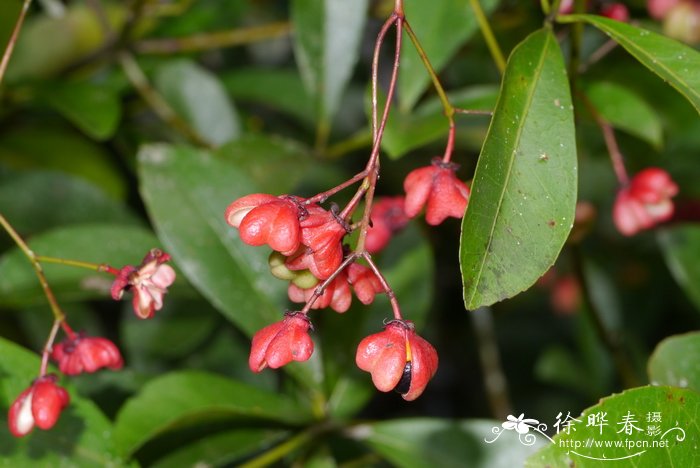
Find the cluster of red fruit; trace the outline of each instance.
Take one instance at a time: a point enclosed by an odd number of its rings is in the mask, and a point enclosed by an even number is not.
[[[604,3],[599,7],[598,12],[601,15],[622,22],[628,22],[630,18],[629,10],[626,5],[620,2],[610,2],[608,3]],[[563,0],[560,4],[559,13],[564,14],[570,14],[574,12],[574,0]]]
[[[618,192],[613,209],[613,219],[618,230],[626,236],[631,236],[642,230],[648,229],[671,218],[674,212],[674,206],[671,200],[678,192],[678,187],[665,170],[654,167],[650,167],[636,174],[627,185],[623,186]]]
[[[351,302],[351,287],[360,302],[366,305],[372,302],[376,294],[387,293],[393,301],[393,294],[369,255],[378,252],[387,245],[392,236],[425,208],[427,222],[434,226],[449,217],[462,217],[468,203],[469,189],[455,174],[456,165],[437,158],[432,165],[414,170],[405,179],[406,196],[379,199],[371,211],[372,226],[367,226],[365,242],[359,251],[352,251],[343,244],[345,236],[363,224],[353,225],[350,220],[354,206],[352,201],[344,211],[323,209],[316,201],[317,196],[309,199],[288,195],[251,194],[229,204],[225,214],[226,222],[239,230],[241,241],[254,246],[267,245],[273,250],[269,262],[273,276],[289,281],[288,296],[293,302],[306,303],[301,311],[287,312],[282,320],[260,330],[253,337],[249,362],[252,372],[259,372],[267,367],[278,368],[293,361],[305,361],[313,354],[314,345],[308,331],[314,330],[307,314],[309,310],[329,307],[340,313],[347,311]],[[380,391],[397,390],[407,401],[419,397],[437,369],[437,353],[429,343],[417,335],[411,322],[402,319],[395,308],[395,319],[388,323],[383,331],[365,338],[358,347],[356,361],[360,368],[371,373],[373,381]],[[357,262],[362,258],[366,260],[369,266]]]
[[[63,318],[59,323],[66,335],[66,339],[53,347],[54,331],[45,350],[39,377],[17,397],[9,409],[8,424],[11,434],[19,438],[31,432],[35,426],[46,431],[55,425],[62,410],[71,402],[68,392],[57,384],[58,376],[45,372],[49,358],[55,361],[63,374],[72,376],[84,373],[93,373],[103,368],[118,370],[123,366],[123,359],[116,345],[106,338],[86,336],[82,333],[75,333]],[[116,275],[111,290],[113,298],[119,301],[125,291],[132,291],[134,313],[141,318],[151,318],[156,311],[162,308],[164,294],[175,279],[175,272],[166,262],[171,259],[169,255],[157,249],[152,249],[145,257],[139,267],[128,265],[120,269],[104,266],[101,270]]]

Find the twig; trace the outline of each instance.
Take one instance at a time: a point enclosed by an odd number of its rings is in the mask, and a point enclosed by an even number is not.
[[[196,35],[180,38],[170,38],[143,40],[134,44],[134,50],[139,53],[146,54],[167,54],[189,52],[236,46],[288,35],[291,29],[290,22],[277,22],[265,25]]]
[[[0,83],[2,83],[8,64],[16,43],[27,12],[31,3],[31,0],[24,0],[24,2],[18,18],[2,57],[0,61]]]

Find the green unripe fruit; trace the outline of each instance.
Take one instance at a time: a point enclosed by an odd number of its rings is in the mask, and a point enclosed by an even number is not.
[[[288,269],[285,265],[286,257],[279,252],[273,251],[270,255],[268,259],[268,264],[271,272],[273,276],[280,279],[288,281],[292,280],[296,277],[298,272],[292,271]]]
[[[309,270],[303,270],[301,271],[296,271],[295,277],[291,280],[293,284],[302,289],[308,289],[313,287],[317,285],[319,281]]]

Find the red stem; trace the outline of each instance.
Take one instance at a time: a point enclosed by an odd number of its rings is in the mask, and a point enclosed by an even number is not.
[[[366,251],[362,253],[362,257],[368,264],[370,268],[378,278],[390,302],[395,320],[403,320],[398,301],[394,292],[372,259],[370,254]]]
[[[60,325],[63,321],[55,319],[52,326],[49,336],[44,346],[42,353],[42,359],[39,373],[39,377],[43,377],[47,371],[50,354]]]

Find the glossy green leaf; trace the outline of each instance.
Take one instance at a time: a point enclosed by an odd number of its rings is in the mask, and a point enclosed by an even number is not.
[[[263,104],[273,109],[284,112],[310,125],[315,122],[315,111],[313,102],[306,90],[298,72],[290,70],[250,68],[246,69],[239,69],[223,74],[220,79],[227,90],[236,101],[251,101]]]
[[[183,59],[178,59],[167,63],[157,69],[155,80],[155,85],[172,107],[207,141],[213,145],[220,145],[238,137],[240,133],[240,126],[236,111],[223,86],[215,75],[193,62]]]
[[[99,49],[106,39],[106,34],[98,16],[89,6],[81,3],[73,3],[66,10],[64,15],[53,17],[45,13],[29,14],[18,40],[12,58],[9,63],[6,76],[7,82],[15,84],[56,75],[73,62]],[[120,30],[127,14],[126,8],[122,4],[110,2],[104,5],[104,11],[113,30]]]
[[[188,371],[168,374],[147,383],[140,393],[126,402],[122,407],[117,417],[114,428],[114,441],[118,451],[124,457],[131,455],[144,444],[167,431],[195,425],[225,420],[255,419],[288,423],[300,423],[308,419],[308,415],[286,398],[274,393],[269,393],[233,380],[206,373]]]
[[[407,114],[399,112],[392,112],[389,116],[382,141],[382,146],[391,158],[397,158],[412,150],[442,138],[446,139],[449,126],[442,106],[438,99],[434,98],[426,102]],[[449,94],[450,102],[456,107],[467,109],[493,111],[498,95],[498,89],[493,86],[478,86],[455,92]],[[457,140],[461,142],[465,140],[472,142],[475,149],[479,149],[485,135],[488,122],[487,118],[478,118],[472,117],[468,119],[461,119],[457,125]]]
[[[0,465],[8,467],[51,466],[92,467],[99,466],[110,467],[125,466],[117,455],[112,435],[112,427],[109,421],[92,402],[78,395],[71,384],[65,381],[58,382],[69,391],[71,399],[70,405],[63,411],[56,425],[49,432],[36,429],[29,435],[19,439],[12,436],[7,426],[7,409],[19,394],[26,389],[37,375],[40,364],[39,356],[7,340],[0,338],[0,400],[2,408],[0,415]]]
[[[229,466],[263,449],[268,448],[282,441],[288,435],[288,431],[252,428],[243,428],[210,435],[194,443],[172,449],[170,453],[153,464],[152,468],[192,467],[201,466]]]
[[[666,466],[699,466],[700,458],[697,446],[700,441],[700,430],[698,430],[697,415],[700,410],[700,394],[690,390],[664,386],[660,387],[649,386],[636,388],[602,399],[598,404],[587,409],[580,416],[574,416],[577,421],[570,421],[572,425],[568,432],[563,428],[546,447],[528,459],[526,466],[530,468],[568,466],[584,468],[609,466],[615,464],[622,466],[657,467]],[[604,420],[598,420],[602,425],[595,425],[595,414],[602,415]],[[562,408],[565,417],[567,409]],[[544,437],[536,432],[538,438]]]
[[[689,224],[660,230],[658,234],[658,239],[663,250],[665,259],[670,271],[678,284],[685,292],[700,312],[700,264],[697,260],[700,256],[700,226]]]
[[[315,99],[315,105],[318,118],[327,125],[339,109],[342,97],[359,54],[359,48],[365,24],[368,0],[354,0],[350,2],[343,0],[292,0],[291,5],[291,17],[294,28],[294,45],[296,60],[307,90]]]
[[[51,82],[49,87],[41,91],[41,97],[45,100],[60,113],[89,136],[98,140],[104,140],[110,138],[115,132],[121,116],[121,106],[118,95],[107,87],[87,82],[66,82]]]
[[[58,172],[44,171],[32,171],[30,172],[20,172],[9,177],[0,179],[0,212],[12,223],[16,230],[24,235],[35,233],[50,228],[69,224],[110,222],[122,224],[139,224],[140,220],[123,204],[106,195],[100,188],[82,179]]]
[[[696,391],[700,391],[700,367],[697,359],[700,354],[700,332],[694,332],[681,335],[672,336],[663,340],[655,349],[648,363],[649,380],[655,384],[668,385],[679,387],[686,387]]]
[[[285,308],[286,286],[282,281],[271,280],[267,263],[268,249],[251,247],[240,241],[237,231],[225,223],[224,214],[226,207],[237,198],[257,191],[247,175],[234,166],[205,152],[186,147],[151,145],[143,148],[139,155],[139,173],[143,197],[157,231],[167,250],[178,262],[193,285],[230,320],[250,336],[261,328],[280,319]]]
[[[601,116],[615,127],[625,131],[647,142],[659,150],[663,143],[662,125],[659,113],[633,91],[621,85],[611,82],[593,82],[585,88],[586,96]]]
[[[605,33],[623,47],[641,63],[662,79],[678,90],[700,112],[700,53],[694,49],[677,41],[656,33],[621,22],[597,15],[572,15],[564,17],[567,22],[574,22],[581,21],[589,23]]]
[[[460,468],[466,465],[476,468],[503,468],[521,466],[527,457],[533,453],[543,443],[539,442],[532,446],[527,446],[518,442],[517,433],[506,433],[492,444],[485,443],[485,439],[492,439],[492,427],[500,427],[499,422],[483,420],[456,420],[421,418],[408,418],[359,425],[352,428],[350,435],[370,446],[384,458],[395,466],[407,467],[420,466],[432,466],[444,468]]]
[[[120,199],[125,197],[126,184],[105,148],[98,145],[67,128],[36,125],[14,126],[6,126],[0,134],[0,162],[12,168],[27,170],[33,169],[58,170],[83,178],[102,188],[106,193]]]
[[[218,313],[204,301],[186,300],[177,300],[169,297],[164,306],[163,312],[157,314],[149,320],[125,320],[121,322],[121,337],[124,345],[124,349],[133,359],[126,358],[129,363],[135,359],[169,359],[184,358],[197,351],[198,347],[210,339],[221,319]],[[172,345],[177,342],[177,346]]]
[[[138,265],[149,249],[160,246],[160,243],[151,232],[141,227],[106,224],[90,224],[64,227],[55,229],[29,239],[28,243],[31,249],[38,255],[97,263],[107,263],[119,268],[127,264]],[[100,273],[87,269],[55,264],[44,264],[43,268],[49,283],[59,301],[72,301],[110,297],[108,292],[115,277],[106,273]],[[45,304],[46,300],[35,274],[28,261],[17,247],[0,257],[0,304],[13,306],[37,304]],[[182,286],[182,281],[176,288]]]
[[[573,222],[577,185],[576,147],[573,115],[568,83],[558,43],[550,31],[543,29],[531,35],[514,50],[508,62],[498,103],[476,168],[470,200],[462,226],[460,256],[466,308],[472,309],[508,298],[528,288],[553,265],[567,237]]]
[[[467,0],[441,0],[432,2],[420,1],[405,2],[406,16],[419,40],[434,69],[439,73],[461,47],[478,29],[475,16]],[[405,33],[398,84],[399,109],[405,113],[412,109],[430,83],[430,78],[417,52]],[[479,0],[486,13],[493,11],[500,0]],[[386,43],[393,47],[393,35],[389,33]]]
[[[311,151],[294,141],[277,137],[262,134],[260,135],[246,135],[219,148],[216,152],[216,156],[235,165],[238,169],[248,175],[259,189],[266,193],[290,193],[308,172],[312,165]]]

